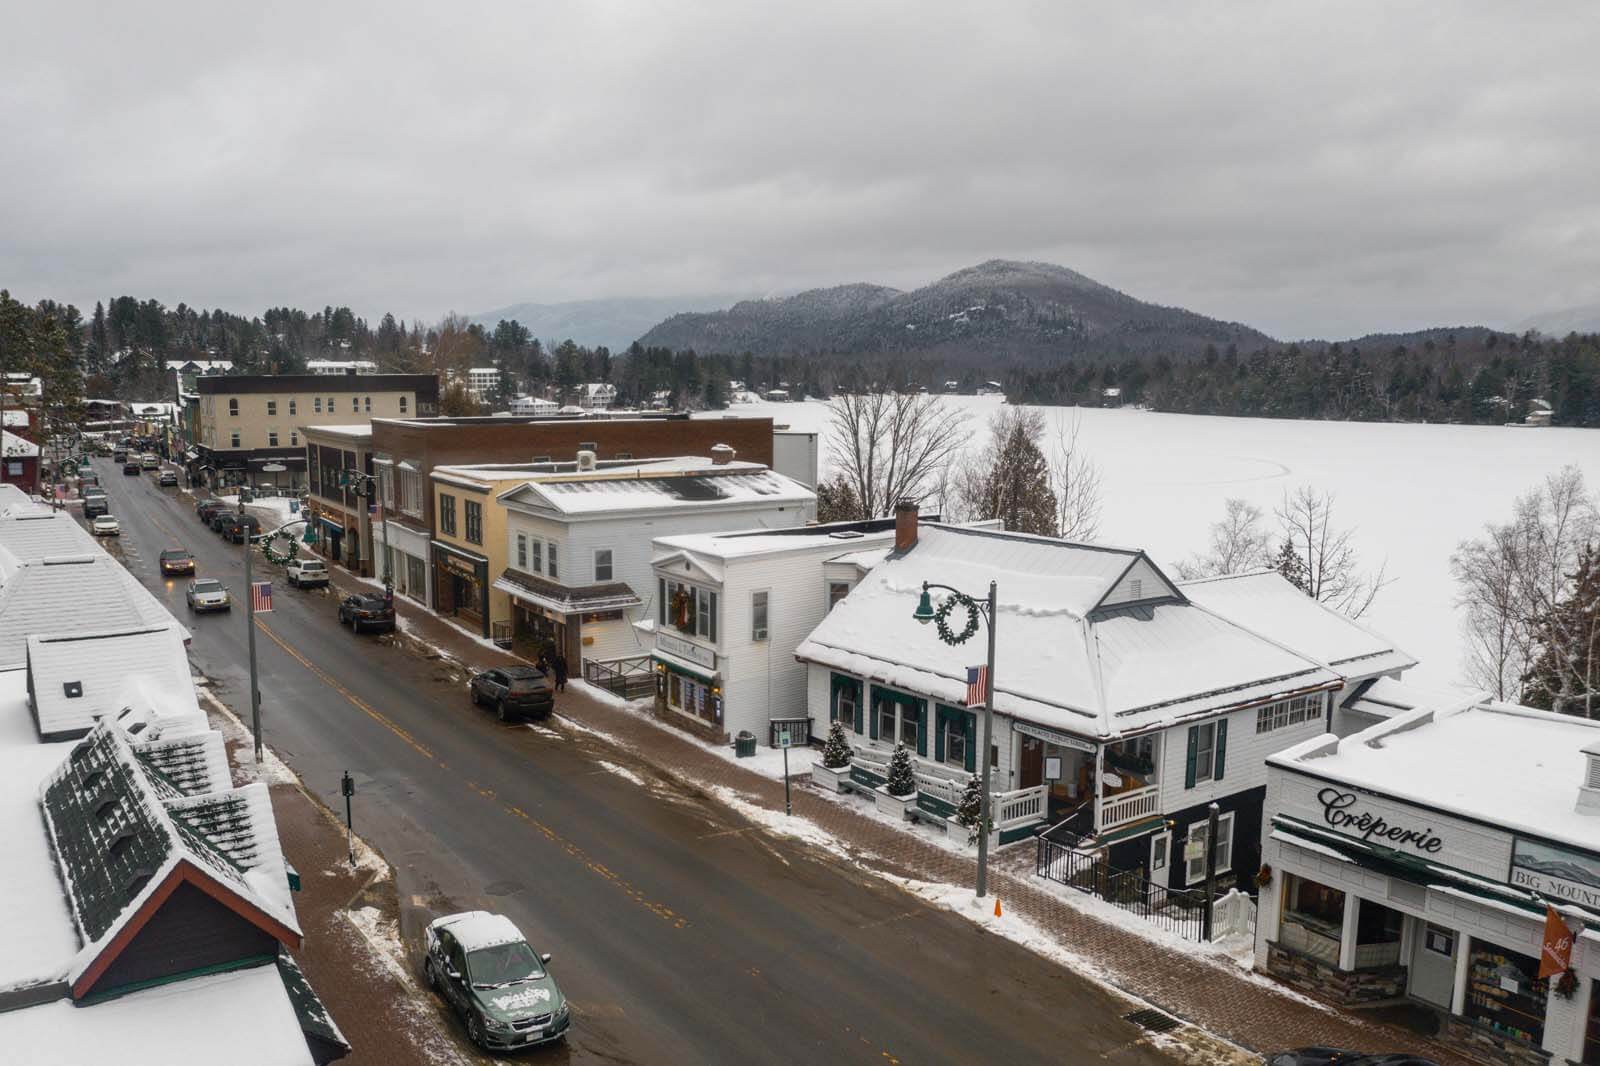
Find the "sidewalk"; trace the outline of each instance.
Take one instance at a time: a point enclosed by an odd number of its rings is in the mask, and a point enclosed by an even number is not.
[[[1082,960],[1073,966],[1222,1038],[1259,1052],[1310,1045],[1416,1053],[1443,1063],[1466,1061],[1452,1051],[1414,1033],[1312,1001],[1262,976],[1244,971],[1228,957],[1179,951],[1086,911],[1082,899],[1063,898],[1033,875],[1030,846],[1020,843],[991,858],[991,893],[1000,899],[1007,916],[1020,916],[1055,943],[1055,956]],[[699,743],[576,681],[558,701],[559,715],[598,732],[664,772],[713,791],[730,790],[737,805],[771,825],[783,822],[784,792],[782,782],[754,773],[705,749]],[[863,801],[840,802],[811,788],[807,777],[793,790],[794,816],[812,823],[858,861],[887,876],[934,885],[971,886],[974,876],[975,858],[867,817]],[[405,635],[472,669],[521,661],[412,603],[400,603]]]

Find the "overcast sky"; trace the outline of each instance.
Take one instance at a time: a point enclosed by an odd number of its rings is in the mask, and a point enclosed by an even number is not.
[[[1600,301],[1600,7],[1581,3],[1136,3],[737,2],[537,3],[84,3],[54,1],[10,6],[0,47],[0,286],[29,301],[48,296],[80,304],[121,294],[255,313],[270,305],[348,304],[368,317],[478,311],[519,301],[790,290],[862,280],[910,288],[989,257],[1061,262],[1136,296],[1249,323],[1281,337],[1347,335],[1436,324],[1513,322],[1538,311]]]

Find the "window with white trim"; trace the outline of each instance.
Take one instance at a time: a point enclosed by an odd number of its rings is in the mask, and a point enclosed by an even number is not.
[[[828,610],[830,611],[849,594],[851,587],[848,582],[830,582],[828,588]]]
[[[1152,838],[1151,855],[1151,879],[1154,880],[1156,874],[1165,870],[1168,864],[1171,838],[1170,832],[1156,835]]]
[[[528,539],[525,533],[516,533],[516,548],[517,568],[527,571],[528,561]]]
[[[1197,857],[1186,859],[1186,883],[1192,885],[1204,880],[1206,872],[1205,844],[1208,833],[1208,820],[1200,820],[1189,825],[1186,839],[1188,843],[1201,843]],[[1215,873],[1219,875],[1231,871],[1231,855],[1233,839],[1234,811],[1219,814],[1218,825],[1218,838],[1215,851]]]
[[[239,402],[237,398],[229,398],[228,404],[230,417],[238,417],[239,413]]]
[[[752,626],[751,631],[751,641],[760,642],[768,640],[769,616],[769,593],[765,590],[752,592],[751,607]]]
[[[1194,778],[1196,782],[1213,780],[1215,766],[1215,750],[1216,728],[1215,721],[1196,726],[1195,767]]]
[[[423,512],[423,485],[421,476],[417,470],[401,467],[398,470],[399,508],[403,513],[420,518]]]
[[[291,397],[288,401],[288,413],[291,417],[297,414],[297,400]]]
[[[548,564],[547,573],[550,578],[555,579],[559,577],[557,557],[558,555],[558,550],[556,542],[548,542],[547,558]]]
[[[399,398],[399,410],[401,414],[407,413],[408,401],[408,397],[402,394]]]
[[[856,703],[854,686],[848,685],[839,685],[836,690],[837,708],[835,718],[853,731],[855,727]]]
[[[962,769],[966,767],[966,721],[948,715],[945,720],[945,732],[944,747],[946,764]]]
[[[298,446],[298,435],[296,430],[290,430],[290,446]]]
[[[266,403],[266,412],[268,416],[277,416],[277,404],[276,400],[268,400]]]
[[[1257,711],[1256,734],[1262,734],[1320,718],[1322,710],[1322,697],[1320,693],[1300,696],[1259,707]]]
[[[529,539],[529,556],[530,560],[529,573],[543,573],[543,541],[537,537]]]
[[[594,550],[594,583],[605,583],[613,580],[613,567],[612,550],[608,548]]]
[[[279,444],[279,435],[277,431],[273,430],[268,432],[268,447],[277,447]]]
[[[321,397],[314,397],[314,413],[322,414],[323,406],[323,402]]]
[[[234,430],[231,434],[231,448],[240,448],[240,433]]]

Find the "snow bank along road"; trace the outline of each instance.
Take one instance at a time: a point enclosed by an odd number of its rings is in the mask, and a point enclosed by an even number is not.
[[[760,834],[710,799],[677,791],[644,772],[643,788],[605,769],[600,760],[617,756],[596,737],[504,726],[470,706],[464,685],[436,678],[434,665],[407,657],[383,638],[357,637],[336,625],[334,600],[324,591],[291,591],[275,572],[275,612],[260,617],[257,643],[267,741],[323,800],[340,810],[339,775],[347,767],[356,778],[355,826],[396,865],[406,933],[413,944],[428,917],[477,906],[505,912],[545,951],[577,1010],[569,1058],[613,1063],[960,1062],[1166,1061],[1121,1014],[1128,1008],[1090,982],[828,856]],[[164,581],[155,570],[160,550],[176,545],[193,550],[201,575],[221,578],[243,604],[241,551],[198,525],[189,496],[156,487],[152,478],[113,478],[106,484],[136,575],[184,617],[183,582]],[[245,619],[237,606],[232,614],[184,618],[194,631],[192,657],[241,716],[248,716]],[[382,1062],[382,1049],[361,1048],[353,1062]]]

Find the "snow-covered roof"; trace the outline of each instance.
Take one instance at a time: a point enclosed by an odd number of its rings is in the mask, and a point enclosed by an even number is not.
[[[128,709],[144,709],[164,720],[186,719],[203,728],[205,720],[196,698],[181,634],[173,622],[160,627],[71,634],[31,634],[26,641],[27,668],[37,727],[42,737],[66,739],[84,735],[101,717]]]
[[[748,507],[752,505],[801,506],[815,502],[815,494],[802,484],[759,464],[736,461],[719,464],[706,457],[676,457],[590,471],[545,475],[500,494],[499,499],[509,506],[570,517],[589,517],[630,512],[680,512]]]
[[[370,439],[372,435],[371,422],[365,422],[342,425],[309,425],[302,427],[306,433],[310,433],[348,438],[353,440]]]
[[[1600,722],[1477,698],[1457,699],[1450,704],[1438,704],[1404,712],[1343,739],[1320,737],[1268,757],[1268,764],[1343,782],[1387,796],[1539,836],[1575,842],[1600,851],[1600,817],[1576,810],[1579,789],[1588,778],[1585,748],[1600,742]]]
[[[64,999],[0,1014],[0,1043],[9,1061],[70,1066],[111,1063],[121,1066],[169,1066],[173,1063],[225,1063],[229,1066],[312,1066],[314,1060],[278,966],[270,963],[141,990],[83,1007]]]
[[[1359,687],[1346,698],[1343,705],[1346,709],[1378,718],[1389,718],[1401,713],[1421,707],[1450,705],[1459,702],[1463,693],[1423,686],[1407,681],[1401,681],[1388,677],[1379,677]]]
[[[18,563],[37,561],[48,557],[93,554],[101,551],[94,539],[69,512],[37,509],[29,497],[14,486],[8,484],[0,486],[0,490],[8,490],[0,498],[0,544]],[[0,567],[0,583],[9,578],[9,573]],[[12,510],[12,493],[17,493],[17,510]]]
[[[653,563],[680,553],[724,560],[756,556],[831,549],[840,554],[848,554],[870,546],[894,541],[892,519],[877,523],[844,523],[792,527],[778,530],[759,528],[731,532],[682,534],[654,539]]]
[[[164,365],[168,371],[181,370],[191,366],[202,373],[209,373],[229,371],[233,369],[234,363],[230,360],[167,360]]]
[[[924,582],[951,585],[973,596],[983,596],[991,579],[997,583],[999,609],[995,679],[997,711],[1090,737],[1112,737],[1284,694],[1337,684],[1339,675],[1304,656],[1186,599],[1141,551],[1074,544],[1049,538],[923,523],[915,547],[884,559],[829,613],[797,650],[797,657],[957,705],[964,703],[966,666],[984,659],[981,635],[956,654],[943,644],[932,626],[920,626],[912,619]],[[966,625],[967,614],[958,607],[949,618],[956,630]]]
[[[3,434],[3,453],[5,457],[18,458],[36,457],[40,454],[38,445],[7,430]]]
[[[1272,570],[1184,582],[1179,586],[1189,599],[1240,625],[1275,639],[1351,678],[1388,673],[1416,666],[1417,660],[1397,646],[1391,639],[1310,597]]]
[[[6,408],[3,412],[3,427],[11,427],[15,426],[26,427],[30,425],[30,413],[26,409],[14,408]]]
[[[23,669],[27,660],[27,638],[40,633],[59,635],[111,632],[133,628],[176,627],[184,641],[191,635],[121,564],[102,552],[22,562],[0,590],[0,670]]]
[[[470,911],[441,920],[434,924],[436,928],[447,929],[466,952],[524,940],[523,935],[514,923],[504,915],[481,911]]]

